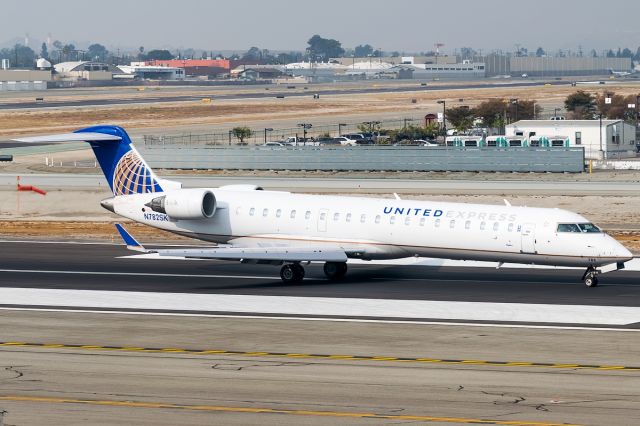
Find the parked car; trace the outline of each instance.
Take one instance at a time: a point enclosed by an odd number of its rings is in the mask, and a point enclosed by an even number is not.
[[[416,140],[404,139],[393,144],[393,146],[412,147],[423,146],[423,145],[425,141]]]
[[[420,146],[429,147],[435,147],[439,146],[437,142],[434,140],[429,140],[419,139],[413,141],[420,144]]]
[[[336,138],[328,137],[321,137],[316,140],[316,141],[319,146],[332,145],[341,145],[341,142],[336,140]]]
[[[358,142],[345,136],[339,136],[341,137],[337,137],[333,139],[341,144],[341,145],[346,146],[356,146]]]
[[[269,142],[262,144],[262,146],[271,147],[279,147],[288,146],[284,144],[286,143],[278,142]]]
[[[346,134],[342,135],[342,136],[355,141],[363,141],[367,139],[364,134],[360,133],[353,133],[351,134]]]

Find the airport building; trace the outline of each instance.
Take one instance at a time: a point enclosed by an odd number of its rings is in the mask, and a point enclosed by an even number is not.
[[[100,62],[88,61],[77,61],[73,62],[64,62],[54,65],[55,76],[57,80],[76,81],[108,81],[113,79],[113,74],[120,73],[120,70],[115,66]]]
[[[227,59],[176,59],[172,60],[158,60],[146,61],[143,65],[162,67],[178,68],[183,69],[186,77],[202,77],[215,78],[229,74],[231,67],[231,61]]]
[[[122,65],[117,68],[126,75],[129,75],[139,79],[162,80],[184,80],[186,71],[181,68],[165,66],[158,66],[146,65],[145,63],[133,62],[128,66]]]
[[[9,91],[38,91],[47,89],[47,83],[52,79],[50,70],[4,70],[0,70],[0,92]]]
[[[549,139],[562,140],[568,140],[568,147],[585,147],[585,158],[597,160],[636,157],[636,130],[634,126],[621,120],[525,120],[506,125],[506,138],[521,136],[527,140],[535,139],[544,137]]]
[[[475,59],[486,64],[486,77],[508,76],[513,77],[520,77],[524,75],[542,78],[549,77],[594,76],[608,75],[611,70],[618,71],[632,71],[632,60],[628,58],[584,57],[547,57],[527,56],[519,57],[507,55],[492,54]]]

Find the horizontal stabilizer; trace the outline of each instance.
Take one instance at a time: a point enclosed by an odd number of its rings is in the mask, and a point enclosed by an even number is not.
[[[96,133],[84,132],[82,133],[70,133],[50,135],[22,138],[14,139],[14,141],[26,143],[39,143],[48,142],[52,143],[65,142],[91,142],[112,141],[116,142],[122,140],[122,137],[103,133]]]
[[[142,245],[137,242],[137,240],[128,233],[121,224],[117,223],[115,225],[119,233],[126,245],[129,250],[144,252],[148,252]]]

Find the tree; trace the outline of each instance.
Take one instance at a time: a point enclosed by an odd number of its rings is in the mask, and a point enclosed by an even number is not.
[[[243,127],[236,127],[232,129],[232,132],[233,136],[240,140],[240,144],[244,144],[244,140],[247,138],[251,137],[252,133],[251,129],[245,126],[241,126]]]
[[[477,52],[472,48],[468,47],[463,47],[460,49],[462,60],[469,59],[473,59],[476,55],[477,57]]]
[[[546,53],[542,47],[539,47],[536,51],[536,56],[538,57],[542,57],[546,56]]]
[[[537,119],[543,108],[537,105],[537,101],[533,100],[519,100],[518,103],[517,118],[515,115],[512,119],[525,120]]]
[[[621,57],[624,58],[633,58],[634,56],[633,52],[628,48],[624,48],[621,54]]]
[[[367,57],[368,55],[372,55],[374,50],[372,46],[368,44],[364,45],[359,45],[354,48],[354,55],[357,57]]]
[[[155,49],[157,50],[152,50],[148,52],[146,56],[148,60],[170,60],[174,57],[169,50],[159,50]]]
[[[36,53],[30,48],[21,44],[17,44],[12,48],[7,48],[0,50],[0,59],[8,59],[12,65],[14,67],[33,68],[36,57]]]
[[[76,50],[75,45],[71,44],[65,44],[60,50],[65,61],[67,61],[71,60],[71,53],[75,52]]]
[[[90,60],[96,60],[105,61],[109,53],[105,46],[100,44],[96,43],[89,46],[87,50],[87,54]]]
[[[246,60],[255,61],[256,61],[260,60],[262,56],[262,52],[260,48],[253,46],[255,47],[251,47],[243,56],[242,59]]]
[[[595,101],[593,95],[584,91],[580,90],[568,96],[565,100],[565,109],[572,113],[573,117],[577,119],[593,119],[595,116]]]
[[[504,123],[504,117],[506,113],[506,102],[502,99],[490,99],[479,104],[475,109],[476,117],[482,120],[482,126],[498,128],[503,127]]]
[[[48,59],[49,57],[49,53],[48,51],[47,44],[43,42],[41,46],[41,50],[40,55],[41,58]]]
[[[635,109],[630,109],[628,105],[636,103],[636,95],[623,96],[612,93],[604,92],[596,97],[595,102],[597,106],[598,112],[608,119],[631,119],[635,117]],[[608,97],[610,99],[610,103],[605,102]]]
[[[459,132],[465,132],[473,126],[475,114],[474,110],[466,106],[459,106],[457,107],[449,108],[446,113],[446,117],[448,122]]]
[[[636,61],[640,61],[640,48],[639,46],[634,57],[635,62]]]
[[[325,39],[318,35],[315,35],[308,40],[308,51],[310,60],[316,60],[319,58],[327,60],[330,58],[339,57],[343,55],[345,51],[342,47],[340,42],[334,39]]]
[[[143,61],[147,59],[145,53],[144,55],[145,48],[142,46],[141,45],[138,49],[138,53],[137,57],[139,61]]]

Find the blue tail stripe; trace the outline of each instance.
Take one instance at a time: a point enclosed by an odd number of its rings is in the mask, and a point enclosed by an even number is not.
[[[144,162],[133,148],[130,137],[123,128],[116,126],[95,126],[76,131],[75,133],[101,133],[121,137],[120,143],[92,141],[90,144],[114,195],[123,195],[139,193],[163,192],[162,188],[152,171]]]

